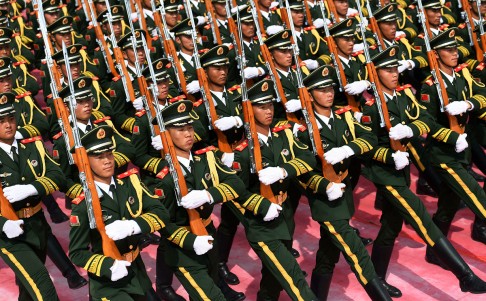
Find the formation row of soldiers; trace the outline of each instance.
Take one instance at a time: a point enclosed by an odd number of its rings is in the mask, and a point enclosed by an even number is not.
[[[77,272],[72,263],[88,271],[91,300],[184,300],[170,287],[175,274],[193,300],[245,300],[245,295],[229,287],[240,282],[227,265],[238,224],[243,224],[247,240],[263,264],[258,300],[278,300],[282,289],[294,300],[326,300],[335,266],[341,253],[372,300],[388,300],[403,293],[385,280],[395,241],[405,220],[427,244],[426,260],[454,273],[463,292],[486,293],[486,283],[476,276],[446,237],[461,200],[476,214],[471,239],[486,243],[486,194],[469,170],[472,161],[484,174],[486,170],[485,145],[486,92],[483,56],[486,43],[483,18],[486,8],[482,1],[453,1],[425,0],[412,3],[405,1],[263,1],[134,1],[30,2],[1,0],[0,5],[0,171],[4,197],[0,197],[0,256],[15,271],[21,300],[58,300],[56,291],[44,264],[47,255],[54,261],[73,289],[88,283]],[[361,237],[349,222],[354,213],[353,191],[361,174],[374,183],[382,203],[381,228],[369,254],[364,246],[372,241]],[[295,225],[293,216],[302,195],[308,198],[313,220],[319,223],[321,237],[309,286],[295,258],[301,255],[292,247]],[[69,259],[50,229],[40,205],[44,202],[55,222],[66,220],[51,194],[56,191],[64,192],[71,208]],[[423,189],[438,196],[438,210],[431,218],[420,199],[410,189],[410,161],[419,169]],[[149,242],[158,243],[155,293],[139,252]],[[221,222],[217,230],[210,219],[214,205],[221,203]],[[42,138],[52,144],[52,154],[45,150]],[[42,88],[31,73],[42,73]]]

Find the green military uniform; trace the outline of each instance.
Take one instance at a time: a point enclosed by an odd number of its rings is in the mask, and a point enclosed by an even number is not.
[[[2,183],[4,194],[7,198],[10,188],[15,194],[25,195],[25,198],[15,201],[12,206],[18,217],[23,221],[22,232],[10,239],[5,235],[0,235],[0,247],[2,251],[0,255],[5,262],[14,272],[19,282],[19,300],[31,300],[35,299],[58,300],[55,288],[45,267],[47,238],[51,231],[43,213],[41,205],[41,198],[59,189],[63,180],[63,174],[57,165],[47,154],[41,139],[35,138],[20,140],[14,140],[12,145],[15,149],[10,150],[10,146],[3,143],[0,152]],[[15,113],[13,104],[16,95],[9,93],[1,93],[0,98],[0,114],[3,118]],[[12,223],[5,217],[0,215],[0,228],[7,234],[5,227],[6,223]],[[29,186],[32,193],[25,194]]]
[[[304,177],[308,178],[304,182],[311,209],[312,218],[319,223],[321,236],[316,257],[316,265],[312,273],[311,288],[320,300],[326,300],[328,294],[334,268],[339,259],[341,252],[352,269],[361,285],[363,285],[373,300],[385,300],[389,298],[381,283],[378,279],[369,255],[359,237],[352,227],[348,224],[355,211],[352,193],[353,188],[347,173],[352,160],[346,155],[342,161],[333,165],[334,172],[341,177],[341,182],[346,186],[341,196],[336,199],[331,199],[327,192],[331,185],[339,185],[323,177],[323,171],[322,164],[317,164],[316,168]],[[334,107],[330,111],[329,117],[314,112],[320,138],[316,143],[322,143],[325,153],[337,148],[343,153],[349,153],[360,155],[369,151],[376,145],[377,141],[370,128],[359,123],[354,118],[349,107],[339,109]],[[304,83],[309,91],[334,85],[337,80],[333,68],[328,66],[324,66],[317,69],[306,78]],[[299,140],[311,147],[313,138],[303,126],[298,133]],[[314,107],[319,105],[318,100],[314,100]]]
[[[174,180],[169,173],[169,168],[167,167],[156,186],[156,193],[160,196],[164,205],[169,211],[172,222],[178,227],[160,233],[169,240],[165,254],[165,261],[173,270],[192,300],[243,300],[245,295],[232,291],[224,281],[220,281],[217,273],[214,250],[202,255],[195,255],[193,248],[196,236],[188,230],[189,226],[189,217],[187,212],[183,207],[178,205],[178,201],[174,192]],[[209,235],[214,235],[215,229],[211,219],[211,214],[214,204],[230,201],[246,194],[244,183],[237,177],[235,172],[223,165],[212,150],[214,146],[191,153],[192,160],[188,159],[183,164],[182,157],[177,158],[184,173],[188,191],[204,190],[211,196],[211,200],[196,209],[201,217]],[[192,102],[184,100],[170,105],[162,111],[163,118],[166,128],[186,126],[192,123],[192,119],[189,114],[192,109]]]
[[[444,226],[450,224],[458,208],[457,207],[461,199],[465,202],[472,211],[483,221],[486,217],[486,195],[477,182],[466,170],[464,166],[468,163],[465,151],[457,153],[452,143],[446,143],[453,139],[457,139],[458,133],[450,131],[448,117],[440,111],[440,105],[436,89],[430,77],[422,86],[421,95],[422,103],[439,124],[446,128],[444,131],[436,133],[428,138],[427,155],[428,161],[439,174],[445,185],[441,186],[439,196],[438,209],[433,219],[444,225],[441,229],[447,234],[449,228]],[[458,101],[469,101],[473,106],[474,111],[478,111],[486,107],[486,101],[484,94],[486,90],[483,84],[474,80],[465,66],[461,65],[454,69],[452,80],[442,72],[442,76],[450,103]],[[458,47],[454,37],[455,29],[451,29],[434,38],[431,42],[431,48],[436,49]],[[464,128],[469,115],[467,111],[460,115],[455,115],[460,126]]]
[[[111,268],[116,264],[114,259],[103,254],[102,239],[97,229],[90,229],[87,206],[82,199],[76,199],[72,208],[69,253],[71,260],[77,265],[84,268],[88,273],[90,280],[90,294],[93,300],[131,300],[146,296],[151,289],[151,282],[147,274],[145,266],[139,253],[138,245],[139,235],[134,235],[135,230],[115,241],[116,246],[121,255],[121,260],[132,263],[128,269],[128,274],[120,279],[113,281]],[[135,170],[131,170],[115,178],[111,177],[111,185],[95,181],[96,188],[103,215],[103,220],[107,228],[112,223],[133,221],[139,229],[138,233],[150,233],[164,228],[169,220],[168,212],[160,203],[143,185],[137,175]],[[115,149],[112,142],[113,130],[108,126],[101,126],[95,128],[82,137],[81,141],[88,155],[105,153]],[[86,246],[91,246],[90,250]]]
[[[377,193],[382,194],[385,200],[383,205],[380,230],[373,246],[372,260],[378,275],[384,279],[393,248],[394,242],[402,227],[403,219],[408,222],[436,256],[457,276],[460,281],[462,291],[485,291],[484,282],[475,276],[463,260],[433,222],[421,200],[410,191],[410,170],[408,163],[403,165],[396,157],[401,155],[399,151],[394,152],[390,145],[389,135],[386,129],[379,126],[380,118],[378,114],[377,103],[370,97],[363,106],[363,113],[371,124],[373,131],[378,137],[378,147],[369,152],[369,158],[366,163],[365,176],[373,182],[377,188]],[[405,146],[408,138],[430,132],[432,137],[448,144],[455,144],[458,134],[437,124],[424,108],[416,102],[410,89],[406,89],[401,92],[393,91],[394,95],[385,95],[392,127],[396,130],[398,124],[406,125],[408,134],[399,136],[404,137],[400,142]],[[390,67],[397,66],[396,47],[391,47],[372,59],[375,66],[384,67]],[[401,292],[397,289],[387,284],[388,292],[400,296]]]
[[[247,189],[253,194],[239,201],[245,209],[243,222],[250,245],[260,258],[263,264],[261,280],[257,300],[277,300],[281,290],[285,290],[292,300],[317,300],[308,285],[297,262],[290,252],[291,246],[291,235],[288,228],[293,228],[293,210],[287,195],[290,186],[294,179],[312,170],[315,165],[315,159],[307,147],[294,138],[290,124],[282,122],[273,122],[269,127],[269,135],[265,143],[260,136],[261,159],[263,167],[279,167],[285,170],[287,177],[272,184],[271,189],[275,197],[276,203],[283,208],[278,217],[273,220],[266,222],[262,220],[270,208],[270,201],[260,195],[260,182],[257,176],[250,173],[250,151],[247,140],[235,148],[233,168],[246,185]],[[254,85],[248,92],[248,99],[251,99],[253,106],[272,102],[276,96],[271,80],[264,80]]]

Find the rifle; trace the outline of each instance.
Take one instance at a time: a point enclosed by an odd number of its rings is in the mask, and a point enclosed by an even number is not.
[[[143,10],[142,1],[140,0],[135,0],[134,5],[139,23],[141,29],[143,29],[147,37],[151,37],[151,33],[149,33],[147,26],[146,18],[145,14]],[[153,39],[149,38],[146,42],[149,48],[150,50],[152,46],[152,40]],[[132,21],[130,17],[130,22]]]
[[[201,87],[201,93],[206,109],[207,114],[209,121],[209,130],[213,129],[217,135],[218,145],[219,149],[224,152],[232,152],[231,146],[230,146],[224,133],[214,126],[214,122],[218,119],[218,117],[210,91],[206,73],[205,72],[201,65],[198,53],[196,30],[193,15],[191,10],[188,11],[188,16],[191,21],[192,29],[192,33],[191,35],[194,46],[194,51],[193,56],[198,79]],[[185,0],[188,6],[190,7],[189,0]]]
[[[380,127],[386,127],[388,132],[392,126],[390,121],[389,116],[387,105],[385,99],[386,99],[375,67],[371,59],[366,42],[365,33],[365,28],[363,23],[360,23],[360,33],[361,33],[364,45],[364,52],[366,60],[366,67],[369,75],[371,86],[373,90],[373,94],[377,103],[377,107],[380,117]],[[393,150],[398,151],[406,151],[405,146],[401,144],[399,140],[390,139],[390,145]],[[363,17],[359,4],[359,0],[356,0],[358,5],[360,18],[364,18]]]
[[[221,35],[220,33],[218,24],[217,19],[214,15],[214,8],[211,0],[203,1],[206,3],[205,4],[207,12],[208,22],[210,25],[213,36],[213,42],[216,44],[221,45],[222,43]],[[190,10],[190,5],[188,5],[188,6]],[[192,12],[191,10],[191,14],[192,16]],[[193,19],[190,20],[194,21]]]
[[[248,2],[252,7],[252,14],[256,14],[256,17],[254,16],[255,27],[259,28],[260,32],[260,34],[264,37],[268,36],[266,34],[265,27],[263,21],[263,17],[261,13],[259,5],[258,0],[252,0]]]
[[[77,105],[75,95],[72,76],[69,63],[66,64],[68,83],[70,91],[70,95],[68,97],[70,109],[73,113],[73,117],[71,121],[73,125],[70,129],[73,133],[76,162],[79,172],[79,176],[83,187],[86,203],[88,207],[88,216],[91,230],[92,229],[96,228],[100,234],[102,241],[103,254],[114,259],[123,259],[114,241],[107,236],[103,219],[103,215],[99,198],[89,162],[88,156],[85,149],[81,143],[81,139],[77,124],[77,121],[74,113]],[[64,61],[69,62],[69,60],[66,46],[63,41],[62,47],[63,49]],[[69,123],[63,126],[70,127]],[[66,110],[63,105],[63,110]]]
[[[277,96],[277,101],[282,103],[285,107],[287,100],[282,84],[274,63],[273,58],[271,54],[263,40],[261,29],[258,25],[257,20],[258,18],[255,5],[256,1],[249,1],[252,6],[251,10],[255,23],[255,27],[258,39],[260,45],[260,49],[270,76],[274,84],[274,86]],[[295,114],[286,112],[286,115],[288,120],[299,123]],[[297,64],[300,62],[296,61],[295,63]]]
[[[308,26],[313,26],[313,20],[311,14],[311,13],[307,0],[303,0],[304,4],[305,12],[306,17]]]
[[[83,0],[83,7],[86,7],[86,15],[88,19],[90,18],[91,23],[95,31],[96,39],[106,63],[108,73],[112,73],[114,77],[119,76],[114,65],[113,59],[110,53],[110,51],[105,39],[104,35],[97,21],[97,17],[96,10],[93,3],[93,0]]]
[[[476,54],[476,58],[479,62],[483,60],[482,50],[477,40],[478,39],[477,35],[475,31],[475,26],[474,21],[472,15],[472,10],[469,4],[469,0],[460,0],[463,10],[461,13],[461,16],[465,23],[467,27],[469,37],[470,41],[470,46],[473,46],[475,50]]]
[[[112,20],[113,18],[111,12],[111,7],[109,1],[106,2],[107,10],[107,18],[111,33],[110,37],[113,48],[113,52],[115,56],[116,64],[117,69],[118,67],[119,78],[122,82],[127,99],[127,101],[133,102],[136,98],[132,83],[132,80],[125,64],[122,52],[119,46],[118,46],[113,27]],[[131,18],[128,18],[130,21],[131,23]],[[131,7],[129,5],[125,7]]]
[[[244,126],[250,152],[250,169],[251,173],[256,173],[263,169],[260,144],[257,132],[256,125],[251,102],[248,98],[246,80],[244,76],[244,70],[246,66],[245,52],[244,47],[239,10],[235,13],[237,14],[239,41],[238,46],[238,55],[237,59],[242,80],[241,86],[242,103],[244,118]],[[270,186],[260,182],[260,194],[264,197],[268,199],[273,203],[277,203],[277,201]]]
[[[386,47],[387,48],[385,43],[384,42],[382,34],[377,23],[376,19],[373,14],[369,1],[366,1],[367,8],[368,12],[368,17],[371,28],[376,41],[378,46],[379,52],[383,51]],[[365,41],[363,38],[363,43],[367,43]],[[358,10],[361,12],[361,9]]]
[[[151,3],[154,19],[158,33],[162,37],[165,54],[171,64],[175,74],[178,79],[179,85],[179,90],[186,95],[187,98],[194,102],[195,100],[193,96],[187,92],[187,83],[182,70],[174,43],[169,33],[165,19],[160,16],[165,15],[165,8],[163,2],[164,1],[160,1],[160,7],[156,9],[155,0],[151,0]]]
[[[160,108],[145,97],[143,99],[146,112],[152,137],[160,135],[163,147],[162,156],[168,163],[170,172],[173,179],[176,198],[179,205],[182,197],[183,196],[187,195],[188,191],[187,185],[179,162],[177,159],[176,151],[169,133],[165,128]],[[203,224],[198,212],[194,209],[186,209],[188,214],[190,227],[192,232],[197,235],[208,235],[206,229]],[[159,92],[157,86],[157,82],[150,57],[148,54],[148,67],[151,75],[152,83],[146,89],[151,92],[152,96],[151,98],[157,101]],[[155,113],[157,120],[158,126],[154,126],[152,123],[152,117]],[[146,47],[145,50],[147,52]]]
[[[353,112],[359,112],[359,105],[355,98],[355,97],[344,92],[343,88],[347,83],[346,75],[345,75],[342,63],[340,59],[338,59],[338,53],[336,44],[332,36],[329,31],[328,25],[324,23],[325,38],[330,52],[330,56],[332,60],[336,73],[339,85],[339,91],[344,93],[347,100],[348,105],[352,107]],[[322,15],[325,16],[324,0],[318,2]]]
[[[327,163],[324,157],[324,151],[320,135],[313,110],[312,103],[309,92],[303,83],[303,78],[300,65],[296,64],[297,83],[299,96],[300,102],[301,100],[302,111],[308,130],[314,154],[319,157],[321,161],[323,174],[325,178],[332,182],[339,183],[343,180],[336,174],[332,165]],[[298,46],[295,42],[295,29],[292,22],[290,24],[293,38],[292,45],[294,60],[298,60],[299,49]],[[286,0],[287,9],[290,10],[290,6],[288,0]]]
[[[3,182],[0,186],[0,213],[1,215],[9,220],[17,220],[19,219],[16,213],[13,209],[12,205],[4,195],[3,192]]]
[[[441,72],[434,52],[431,48],[430,44],[430,40],[431,32],[429,23],[425,16],[425,12],[421,0],[417,0],[418,8],[418,17],[424,31],[424,40],[426,48],[428,60],[432,76],[436,87],[439,100],[440,104],[440,111],[443,112],[445,111],[445,106],[449,105],[449,100],[444,82],[443,81]],[[446,112],[449,123],[450,129],[460,134],[464,133],[464,128],[460,126],[455,116],[451,115]]]
[[[286,27],[288,29],[290,28],[290,24],[291,20],[290,19],[292,15],[291,15],[290,11],[287,10],[288,7],[285,7],[282,0],[279,0],[279,8],[278,8],[280,15],[280,17],[283,23]]]
[[[483,62],[486,57],[486,35],[483,24],[484,20],[484,18],[480,11],[481,1],[482,0],[476,0],[476,4],[478,8],[479,16],[479,27],[481,46],[479,49],[480,50],[476,49],[476,53],[479,62]],[[477,38],[477,36],[474,40],[475,47],[475,49],[477,44],[478,46]],[[482,56],[478,55],[478,51],[483,54]]]

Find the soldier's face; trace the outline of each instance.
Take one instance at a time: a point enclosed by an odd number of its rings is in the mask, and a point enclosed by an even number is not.
[[[301,27],[303,26],[304,22],[304,10],[293,10],[292,8],[291,12],[292,20],[294,24],[294,26]]]
[[[138,63],[142,65],[143,64],[145,63],[145,53],[142,47],[138,47],[137,49],[137,53],[134,52],[132,47],[128,47],[124,53],[126,53],[126,58],[131,66],[135,65],[135,62],[138,61]]]
[[[349,6],[348,0],[334,0],[334,4],[338,15],[341,17],[345,18],[348,10]]]
[[[441,16],[442,16],[440,7],[437,9],[425,9],[426,15],[428,21],[431,26],[438,27],[440,24]]]
[[[213,3],[213,5],[216,15],[220,17],[226,18],[226,9],[225,4],[221,3]]]
[[[54,41],[56,45],[58,48],[62,48],[62,43],[63,41],[66,45],[66,47],[73,45],[72,44],[72,37],[70,32],[65,32],[67,33],[58,33],[54,34]]]
[[[336,44],[338,51],[339,54],[345,57],[346,57],[350,56],[353,52],[353,47],[355,43],[355,39],[354,36],[352,37],[339,37],[335,38]]]
[[[157,83],[158,93],[159,91],[158,98],[160,100],[165,100],[168,96],[169,84],[169,80],[164,80],[162,81],[158,81]]]
[[[395,21],[389,21],[387,22],[380,22],[379,21],[378,26],[383,36],[386,40],[393,41],[395,37],[397,26],[397,22]]]
[[[111,179],[114,174],[115,168],[115,163],[114,156],[112,151],[108,151],[100,154],[92,154],[88,155],[89,164],[90,164],[93,175],[94,180],[104,183],[109,184],[111,183]]]
[[[106,3],[104,2],[97,2],[96,4],[95,2],[95,6],[97,13],[98,11],[98,14],[106,10],[107,8]]]
[[[7,144],[11,144],[13,141],[15,136],[16,130],[16,122],[15,117],[12,113],[11,115],[0,117],[0,142],[2,142]]]
[[[89,120],[92,112],[93,106],[93,98],[91,97],[87,97],[89,98],[76,99],[76,106],[75,115],[77,120],[81,122],[86,124]]]
[[[194,143],[194,129],[192,125],[184,125],[186,126],[178,127],[169,127],[167,128],[174,144],[178,149],[183,151],[184,152],[190,152]]]
[[[0,93],[11,92],[12,90],[12,79],[10,75],[9,76],[1,77],[0,80]]]
[[[176,40],[180,44],[181,48],[187,52],[192,52],[194,49],[194,45],[191,36],[187,35],[181,35],[177,37]]]
[[[274,108],[273,103],[265,103],[267,104],[263,104],[259,105],[255,104],[252,106],[253,108],[254,117],[257,124],[258,125],[266,127],[271,125],[271,124],[273,120],[274,112]]]
[[[170,29],[171,28],[174,27],[177,23],[179,15],[177,12],[172,12],[166,12],[165,19],[166,19],[166,23]]]
[[[45,19],[47,25],[51,25],[54,22],[59,18],[59,15],[60,11],[49,11],[51,12],[46,12],[44,13]]]
[[[293,60],[292,54],[292,50],[290,49],[275,49],[271,51],[271,52],[277,68],[286,71],[292,64],[292,58]]]
[[[449,68],[453,68],[457,66],[458,62],[458,56],[459,58],[457,46],[452,48],[448,48],[436,50],[435,52],[438,59],[439,65],[440,68],[444,67]]]
[[[11,52],[11,49],[8,43],[6,44],[4,44],[0,45],[0,57],[7,56],[7,57],[10,56]]]
[[[122,34],[122,25],[121,21],[116,21],[112,22],[113,30],[116,38],[118,41]],[[105,32],[108,36],[111,35],[111,30],[109,25],[108,22],[106,22],[102,24],[103,32]]]
[[[72,63],[69,65],[71,74],[73,80],[77,79],[80,75],[81,67],[80,63]],[[61,68],[62,73],[65,78],[67,78],[67,74],[68,72],[66,66],[66,64],[62,63],[63,64],[59,64]]]
[[[478,15],[478,10],[476,1],[472,2],[470,2],[470,5],[474,14]],[[481,14],[484,15],[486,14],[486,1],[481,1],[481,7],[480,5]]]
[[[272,0],[259,0],[258,2],[261,8],[268,9],[270,6],[272,2]]]
[[[256,30],[255,29],[255,24],[254,22],[248,23],[250,22],[242,22],[241,24],[242,34],[244,39],[252,39],[255,35]]]
[[[399,75],[398,71],[398,67],[390,67],[386,68],[378,68],[377,70],[377,74],[379,78],[380,81],[385,88],[389,90],[395,90],[398,85],[398,79]]]
[[[207,67],[206,72],[208,76],[208,80],[213,84],[217,86],[223,86],[226,84],[228,72],[228,66],[226,65],[224,66],[211,66]]]
[[[334,98],[334,94],[335,92],[333,86],[328,86],[326,87],[314,89],[310,92],[315,102],[320,106],[326,108],[331,108],[333,104]]]

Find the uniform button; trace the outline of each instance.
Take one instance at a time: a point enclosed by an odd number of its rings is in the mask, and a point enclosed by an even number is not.
[[[132,250],[133,249],[133,245],[129,245],[129,249]]]
[[[25,177],[22,177],[21,180],[24,181],[25,181]]]
[[[339,175],[342,175],[342,171],[341,172],[340,170]]]
[[[279,180],[279,183],[283,183],[283,180]]]
[[[124,218],[123,216],[122,220],[126,220],[125,216]]]
[[[39,178],[41,175],[39,172],[38,174]]]
[[[283,191],[279,191],[279,195],[283,195],[284,194]]]
[[[27,203],[26,206],[29,207],[30,205],[30,203]]]
[[[18,126],[18,129],[22,128],[20,127],[22,126]]]

